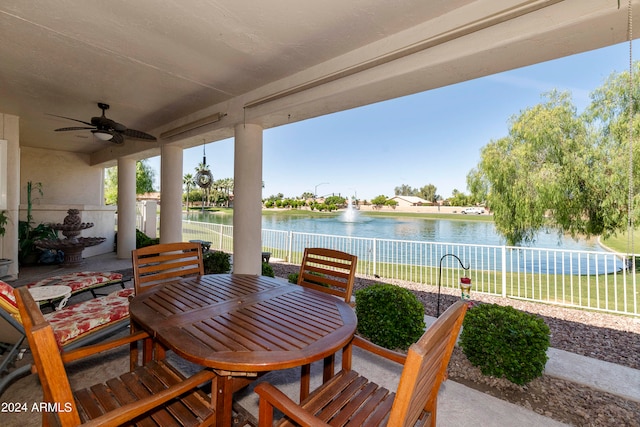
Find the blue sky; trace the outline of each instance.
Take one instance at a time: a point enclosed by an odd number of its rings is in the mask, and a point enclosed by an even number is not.
[[[292,197],[317,190],[318,195],[339,194],[369,200],[379,195],[393,196],[395,187],[405,184],[418,188],[431,183],[437,187],[437,193],[447,199],[455,188],[466,193],[466,174],[478,164],[481,148],[491,141],[506,136],[508,132],[509,118],[540,102],[542,94],[554,89],[571,92],[575,105],[580,113],[589,103],[589,94],[601,85],[612,72],[626,71],[629,67],[629,44],[625,43],[610,47],[493,75],[454,85],[279,127],[265,130],[263,142],[263,197],[279,193]],[[215,179],[233,177],[233,139],[206,144],[206,158]],[[195,168],[202,160],[203,150],[202,146],[185,150],[183,172],[195,174]],[[150,159],[150,165],[159,171],[159,157]]]

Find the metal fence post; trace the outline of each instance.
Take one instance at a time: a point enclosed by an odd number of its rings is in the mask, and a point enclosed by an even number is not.
[[[373,275],[375,276],[377,273],[377,240],[378,239],[374,238],[372,240],[372,244],[373,264]]]
[[[507,254],[506,250],[506,246],[502,246],[502,267],[501,265],[502,273],[502,297],[505,298],[507,297],[507,260],[506,256]]]

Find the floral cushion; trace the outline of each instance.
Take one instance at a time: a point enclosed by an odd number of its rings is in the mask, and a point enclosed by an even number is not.
[[[48,313],[44,315],[45,319],[50,323],[54,331],[56,339],[60,348],[61,348],[69,343],[97,330],[129,317],[129,297],[133,295],[133,289],[123,289],[114,292],[106,296],[89,300],[75,305],[66,307],[61,310]]]
[[[69,286],[74,294],[75,293],[95,287],[101,286],[105,286],[109,284],[122,282],[122,274],[110,272],[77,272],[64,275],[50,277],[28,285],[28,287],[32,287],[52,285],[60,285]]]

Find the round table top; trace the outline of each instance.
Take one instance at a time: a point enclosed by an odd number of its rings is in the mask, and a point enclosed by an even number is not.
[[[262,372],[304,365],[326,357],[343,348],[352,338],[357,326],[357,318],[352,307],[334,296],[264,276],[219,274],[187,279],[154,288],[135,297],[130,304],[130,313],[132,321],[174,352],[191,362],[236,374]]]

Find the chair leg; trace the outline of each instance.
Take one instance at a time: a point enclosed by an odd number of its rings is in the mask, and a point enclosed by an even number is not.
[[[157,342],[154,342],[153,360],[164,360],[166,357],[166,350],[164,346]]]
[[[343,349],[342,356],[342,370],[345,371],[350,371],[352,367],[352,356],[353,344],[351,341],[350,343],[346,345]]]
[[[153,360],[153,352],[154,344],[152,339],[151,338],[147,338],[142,341],[142,362],[144,366]]]
[[[139,356],[138,345],[138,341],[130,343],[130,371],[133,371],[139,366],[138,361]],[[130,325],[130,331],[132,334],[137,331],[136,330],[135,324],[131,320]]]
[[[335,354],[331,354],[333,355],[328,356],[324,359],[323,370],[323,383],[325,383],[331,379],[334,376],[335,372],[334,366],[335,362]]]
[[[300,402],[301,402],[308,397],[310,390],[310,375],[311,365],[309,364],[301,366],[300,396]]]

